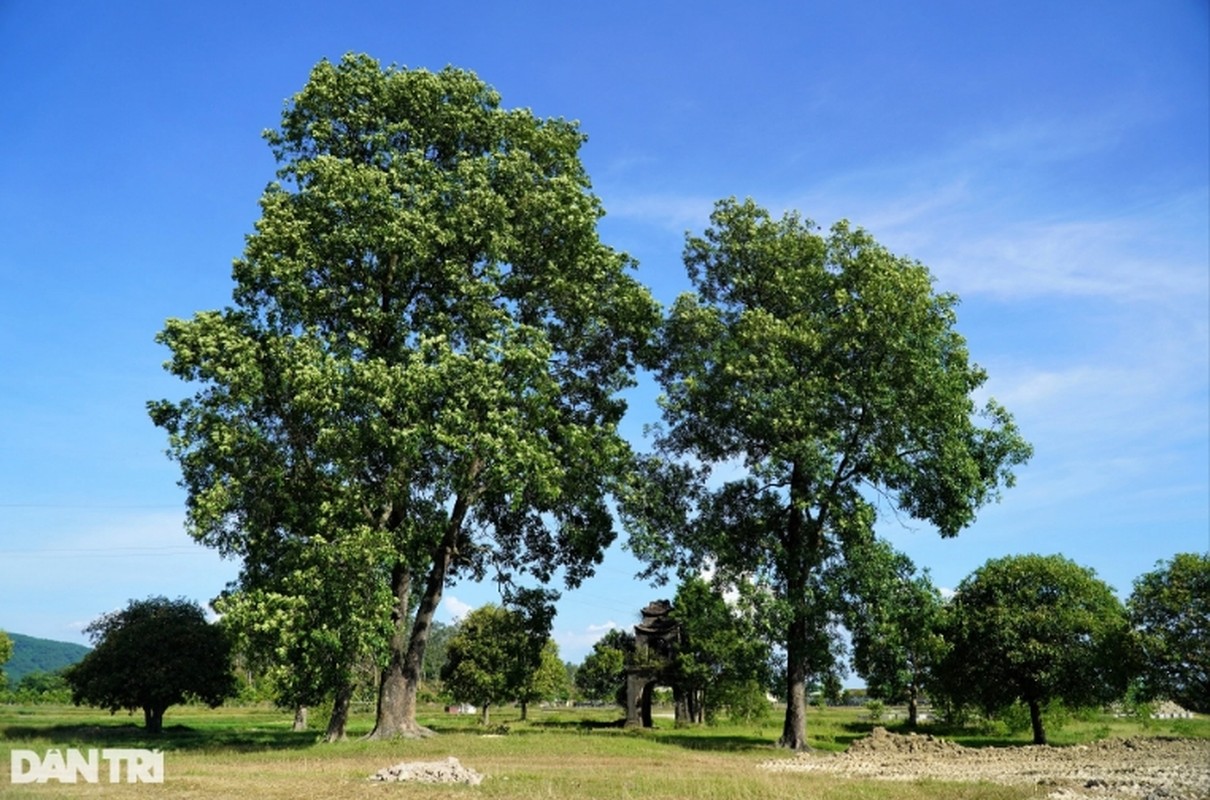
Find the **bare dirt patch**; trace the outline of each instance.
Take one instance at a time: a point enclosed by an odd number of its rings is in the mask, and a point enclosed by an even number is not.
[[[760,765],[764,770],[822,772],[850,777],[911,781],[922,779],[1041,786],[1052,800],[1210,800],[1210,740],[1158,738],[1108,739],[1091,744],[1065,747],[1040,746],[967,748],[951,741],[927,735],[897,735],[876,727],[870,736],[857,741],[843,754],[804,753],[793,759],[768,761]]]

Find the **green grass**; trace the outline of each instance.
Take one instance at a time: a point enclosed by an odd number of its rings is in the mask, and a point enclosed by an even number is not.
[[[350,723],[350,741],[337,744],[317,743],[318,732],[293,733],[290,715],[271,708],[173,708],[166,714],[164,734],[148,737],[135,717],[70,706],[0,706],[0,797],[211,798],[472,798],[745,798],[871,798],[1015,800],[1036,795],[1024,789],[981,784],[911,783],[851,780],[817,773],[770,773],[755,768],[762,761],[789,755],[774,747],[781,721],[775,717],[763,726],[674,727],[671,719],[657,718],[654,730],[630,731],[617,727],[617,710],[533,710],[525,723],[510,708],[493,713],[493,733],[506,728],[504,735],[485,735],[474,716],[445,715],[433,707],[419,720],[441,735],[418,741],[370,742],[360,739],[373,725],[369,713],[356,714]],[[10,784],[10,752],[18,748],[42,752],[50,748],[157,747],[165,752],[164,784]],[[367,776],[398,761],[443,759],[452,756],[488,777],[479,787],[370,784]],[[1210,719],[1157,721],[1145,730],[1133,721],[1099,717],[1070,721],[1053,736],[1057,744],[1090,741],[1105,736],[1159,735],[1210,736]],[[810,743],[819,750],[842,750],[873,727],[861,709],[811,709],[808,720]],[[1028,743],[1028,736],[982,735],[972,731],[953,731],[962,744],[980,746]]]

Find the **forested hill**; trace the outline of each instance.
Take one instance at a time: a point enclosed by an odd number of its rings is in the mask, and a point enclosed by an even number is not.
[[[8,679],[9,685],[15,687],[24,675],[36,672],[53,672],[80,661],[90,649],[82,645],[37,638],[11,632],[7,634],[13,642],[13,651],[11,659],[0,667]]]

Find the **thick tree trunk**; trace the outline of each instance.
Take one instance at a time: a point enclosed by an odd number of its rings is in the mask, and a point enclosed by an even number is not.
[[[489,711],[490,703],[484,703],[481,712],[481,726],[486,727],[489,725],[490,717]]]
[[[1030,699],[1029,705],[1033,735],[1033,743],[1037,745],[1043,745],[1047,744],[1046,735],[1044,730],[1043,723],[1039,701],[1035,699]]]
[[[796,751],[808,749],[806,737],[806,682],[807,674],[805,654],[803,653],[806,627],[804,615],[795,612],[795,619],[791,626],[791,636],[787,646],[787,704],[782,734],[777,745]]]
[[[916,729],[918,722],[918,712],[917,697],[918,693],[915,685],[908,686],[908,713],[907,726],[911,729]]]
[[[396,621],[396,632],[391,641],[391,660],[382,675],[375,726],[367,738],[372,739],[413,738],[431,736],[434,732],[416,723],[417,696],[422,677],[423,656],[436,611],[441,599],[446,577],[456,554],[457,541],[470,503],[466,495],[460,495],[456,501],[441,542],[433,552],[432,564],[419,605],[406,652],[402,648],[402,639],[407,619],[407,601],[411,590],[410,573],[400,564],[393,575],[393,589],[397,604],[397,614],[401,614],[402,622]],[[471,475],[472,480],[479,472],[475,468]]]
[[[520,704],[520,721],[527,721],[528,715],[527,717],[528,703],[526,700],[521,700],[519,706]]]
[[[410,571],[400,562],[392,568],[391,588],[395,604],[392,613],[392,636],[389,644],[390,658],[381,675],[377,702],[375,727],[368,738],[389,738],[393,736],[406,735],[406,701],[407,687],[403,665],[406,655],[410,618],[408,613],[412,579]],[[414,723],[414,707],[411,715]]]
[[[163,722],[163,717],[167,707],[156,707],[146,706],[143,708],[144,712],[145,727],[147,732],[153,734],[158,734],[162,732]]]
[[[346,740],[346,731],[353,691],[352,684],[347,682],[337,688],[333,702],[332,713],[324,737],[324,741],[329,743],[342,741]]]
[[[675,726],[680,727],[688,726],[693,723],[692,714],[692,704],[691,700],[692,690],[686,689],[679,687],[673,687],[674,709],[674,714]]]
[[[300,705],[296,707],[292,727],[292,731],[297,732],[302,732],[307,730],[308,724],[308,707],[304,705]]]
[[[806,734],[806,683],[808,671],[807,657],[809,617],[804,605],[807,601],[807,580],[811,566],[816,563],[820,540],[819,521],[808,530],[807,521],[804,517],[803,502],[807,494],[803,472],[796,463],[793,467],[790,484],[790,506],[787,512],[787,523],[783,541],[785,560],[783,566],[787,600],[793,609],[786,643],[787,665],[787,704],[782,736],[779,740],[778,745],[796,751],[808,749]]]

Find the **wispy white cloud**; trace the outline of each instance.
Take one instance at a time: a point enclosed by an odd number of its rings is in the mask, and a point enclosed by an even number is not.
[[[469,603],[464,602],[452,594],[447,594],[443,596],[441,603],[441,609],[452,621],[457,622],[462,620],[474,608]]]
[[[609,620],[603,623],[592,623],[580,629],[561,629],[556,631],[554,635],[555,640],[559,647],[564,659],[580,661],[591,647],[611,630],[619,629],[621,626],[613,620]]]

